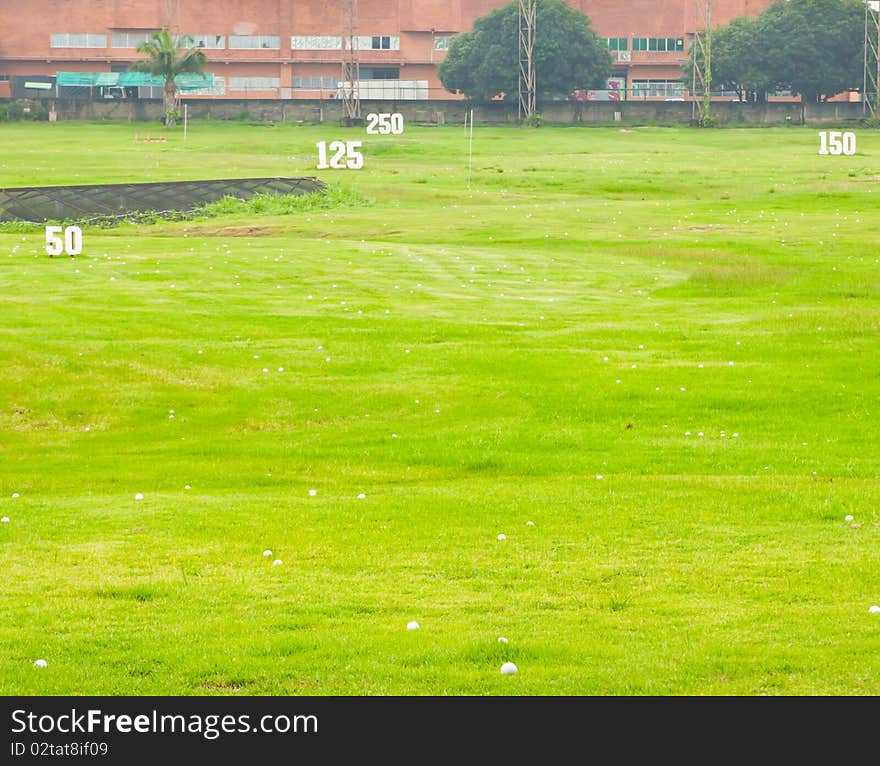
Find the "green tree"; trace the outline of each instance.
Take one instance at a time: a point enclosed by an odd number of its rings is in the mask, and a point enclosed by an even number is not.
[[[734,90],[741,100],[764,101],[767,94],[782,87],[771,75],[762,55],[761,43],[758,32],[758,20],[742,17],[733,19],[727,26],[712,31],[712,68],[713,90]],[[693,81],[694,59],[700,60],[702,53],[697,49],[684,68],[683,80],[689,87]]]
[[[179,116],[175,107],[177,88],[175,77],[180,74],[201,72],[207,61],[205,54],[199,48],[193,47],[193,38],[186,36],[173,38],[166,28],[160,32],[153,33],[150,39],[137,47],[138,52],[146,54],[148,58],[134,62],[130,68],[134,72],[146,72],[163,78],[163,94],[165,121],[166,125],[174,126]]]
[[[537,88],[542,93],[569,93],[578,88],[602,88],[611,73],[611,57],[607,47],[592,31],[589,19],[583,14],[572,9],[561,0],[537,0],[534,58]],[[509,99],[516,97],[519,71],[518,54],[518,3],[512,2],[476,20],[471,31],[456,36],[451,43],[447,56],[438,69],[440,80],[448,90],[461,92],[472,99],[487,100],[502,94]]]
[[[712,32],[712,71],[714,84],[744,92],[756,100],[763,100],[768,92],[787,89],[800,95],[804,102],[814,102],[862,85],[863,67],[864,4],[859,0],[776,0],[755,19],[739,18]],[[700,52],[692,50],[692,59],[683,76],[688,83],[692,75],[693,59]]]
[[[804,102],[823,100],[846,90],[861,88],[863,79],[864,6],[860,0],[791,0],[785,3],[778,0],[759,17],[759,41],[766,54],[767,64],[782,83],[801,96]]]

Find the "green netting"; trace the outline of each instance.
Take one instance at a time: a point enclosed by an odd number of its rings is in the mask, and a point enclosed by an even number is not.
[[[58,72],[56,76],[56,85],[61,86],[86,87],[99,86],[147,87],[162,87],[164,83],[163,77],[147,73],[131,72]],[[179,90],[183,91],[200,89],[213,87],[214,73],[187,73],[176,76],[175,80]]]

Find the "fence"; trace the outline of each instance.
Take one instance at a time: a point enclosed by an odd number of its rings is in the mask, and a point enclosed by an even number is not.
[[[545,124],[608,123],[618,121],[633,123],[691,123],[693,106],[690,101],[641,101],[548,101],[537,105]],[[208,119],[226,120],[233,119],[279,122],[308,122],[339,121],[342,117],[342,104],[336,99],[187,99],[189,120]],[[864,118],[863,105],[857,102],[833,102],[810,104],[791,102],[744,103],[733,101],[719,101],[712,104],[713,115],[723,124],[836,124],[859,121]],[[362,112],[401,112],[408,123],[463,123],[468,109],[474,108],[476,122],[517,124],[517,104],[494,102],[473,105],[463,100],[401,100],[361,100]],[[158,121],[162,114],[162,102],[124,99],[89,100],[60,98],[56,100],[40,99],[53,108],[58,120],[99,120]]]

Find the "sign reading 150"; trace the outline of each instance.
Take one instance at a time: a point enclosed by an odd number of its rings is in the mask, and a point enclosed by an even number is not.
[[[850,156],[855,154],[856,150],[856,135],[852,132],[828,131],[819,132],[820,142],[819,155],[843,155]]]

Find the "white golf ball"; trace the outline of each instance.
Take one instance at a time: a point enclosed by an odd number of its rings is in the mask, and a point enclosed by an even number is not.
[[[502,533],[497,535],[497,540],[502,541],[506,540],[507,539],[505,534]]]
[[[278,559],[277,559],[272,562],[272,566],[279,566],[283,564],[282,560]]]
[[[136,501],[139,501],[144,499],[144,495],[141,493],[136,493],[135,498]]]
[[[317,490],[313,489],[310,489],[308,492],[309,496],[313,497],[317,495]]]
[[[526,524],[526,526],[531,526],[531,527],[535,526],[535,523],[532,521],[527,521]]]
[[[854,520],[854,516],[852,515],[846,515],[845,517],[845,521],[850,522]]]
[[[191,490],[191,486],[189,485],[185,485],[184,489],[187,490]]]
[[[272,551],[268,549],[264,550],[262,555],[265,557],[269,557],[272,556]]]
[[[869,613],[880,613],[880,606],[876,605],[872,605],[869,609]]]
[[[406,630],[410,631],[414,630],[418,630],[420,627],[418,622],[414,621],[409,621],[406,627]]]
[[[508,643],[508,639],[506,637],[500,636],[502,637],[498,637],[497,641],[500,643],[506,644]]]
[[[8,516],[2,516],[4,517],[0,518],[0,523],[7,523],[10,521]]]
[[[34,667],[36,667],[40,668],[47,667],[48,664],[46,660],[43,659],[39,659],[34,662]]]
[[[13,499],[21,497],[20,496],[18,492],[15,492],[11,494]]]
[[[510,662],[505,662],[501,667],[501,671],[500,671],[502,675],[513,675],[518,672],[518,668],[514,663]]]
[[[358,499],[365,499],[366,497],[365,493],[359,493],[357,496]]]

